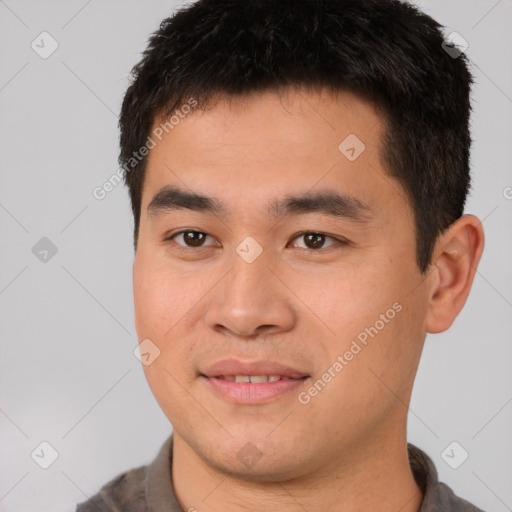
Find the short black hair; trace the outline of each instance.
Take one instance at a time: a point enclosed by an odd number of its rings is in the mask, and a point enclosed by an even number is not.
[[[205,108],[219,95],[230,97],[266,90],[280,91],[287,87],[327,87],[335,91],[350,91],[369,101],[384,114],[386,125],[380,151],[386,171],[403,185],[415,215],[417,264],[422,273],[428,269],[437,237],[461,215],[470,186],[469,155],[471,140],[469,130],[471,76],[464,53],[448,52],[441,25],[409,3],[396,0],[200,0],[179,10],[164,21],[150,39],[141,59],[132,70],[132,80],[124,98],[120,115],[120,161],[129,190],[134,218],[134,246],[136,251],[146,162],[147,158],[133,157],[146,144],[157,116],[167,116],[193,98],[199,108]]]

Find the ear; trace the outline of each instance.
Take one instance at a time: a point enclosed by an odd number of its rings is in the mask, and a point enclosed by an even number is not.
[[[441,235],[436,243],[429,272],[431,284],[425,330],[430,333],[438,333],[447,330],[451,325],[463,307],[469,294],[477,268],[484,246],[484,234],[481,222],[478,218],[472,215],[464,215],[456,221]]]

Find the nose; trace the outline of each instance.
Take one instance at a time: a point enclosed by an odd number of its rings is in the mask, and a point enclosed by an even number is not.
[[[215,289],[215,294],[210,302],[205,316],[205,320],[209,328],[229,336],[249,339],[288,331],[295,325],[297,317],[296,311],[290,299],[292,294],[274,274],[275,273],[269,268],[264,253],[250,264],[236,255],[231,269]]]

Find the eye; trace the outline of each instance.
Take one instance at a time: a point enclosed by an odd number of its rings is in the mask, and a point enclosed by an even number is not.
[[[187,230],[176,233],[168,238],[167,240],[173,240],[179,245],[186,248],[203,247],[207,247],[204,242],[209,238],[213,238],[207,234],[203,232],[192,230]],[[176,240],[182,240],[180,242]]]
[[[323,233],[313,232],[305,232],[295,236],[292,240],[303,239],[305,245],[295,244],[291,245],[303,249],[307,249],[317,251],[336,245],[346,245],[349,243],[345,240],[336,238]],[[211,236],[203,232],[195,230],[184,230],[170,236],[165,240],[172,240],[179,246],[185,248],[194,248],[207,247],[215,245],[219,245]],[[214,244],[205,244],[207,239],[214,240]],[[326,240],[331,242],[326,246]]]
[[[348,242],[322,233],[312,232],[306,232],[298,235],[291,240],[301,239],[301,237],[304,241],[305,246],[297,246],[301,248],[313,250],[317,250],[326,248],[330,247],[334,245],[347,245]],[[325,241],[328,239],[334,242],[326,246],[325,245]]]

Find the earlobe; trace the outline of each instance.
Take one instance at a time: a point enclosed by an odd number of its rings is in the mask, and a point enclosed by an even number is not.
[[[472,215],[464,215],[456,221],[439,237],[434,250],[430,272],[436,272],[436,279],[432,279],[433,284],[429,298],[428,311],[426,319],[426,331],[430,333],[438,333],[447,330],[452,324],[464,305],[468,297],[484,245],[484,233],[480,220]]]

